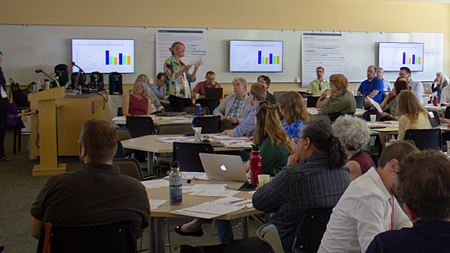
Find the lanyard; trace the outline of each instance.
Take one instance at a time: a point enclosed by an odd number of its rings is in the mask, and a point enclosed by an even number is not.
[[[390,231],[391,230],[393,230],[394,216],[394,198],[391,194],[390,204],[392,208],[391,219]]]

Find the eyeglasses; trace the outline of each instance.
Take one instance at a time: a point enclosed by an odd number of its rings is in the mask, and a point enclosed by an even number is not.
[[[81,140],[78,140],[76,141],[77,145],[81,146],[82,144]]]
[[[299,140],[304,138],[302,137],[297,137],[293,138],[295,144],[298,144]]]
[[[141,85],[135,84],[135,87],[145,88],[143,87],[145,86]]]
[[[259,84],[266,84],[266,81],[262,80],[263,81],[258,81]]]

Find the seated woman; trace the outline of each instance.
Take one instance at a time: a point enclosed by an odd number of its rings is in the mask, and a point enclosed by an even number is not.
[[[165,112],[164,108],[161,104],[158,98],[152,89],[150,85],[153,85],[149,83],[149,79],[147,75],[145,74],[139,74],[136,80],[141,79],[142,79],[145,81],[144,86],[146,86],[149,88],[147,89],[148,97],[153,102],[151,103],[155,106],[153,107],[152,105],[152,113],[157,112],[155,111],[161,112]]]
[[[370,137],[370,129],[365,120],[347,115],[340,117],[332,124],[333,134],[338,138],[345,150],[348,161],[346,165],[350,170],[350,176],[352,180],[368,171],[372,167],[376,167],[370,156],[365,153],[362,148],[369,143]]]
[[[280,105],[281,113],[285,118],[281,121],[285,132],[287,133],[291,141],[291,145],[293,146],[293,151],[295,154],[297,145],[294,142],[294,138],[297,138],[303,128],[309,120],[309,115],[305,104],[301,96],[298,92],[290,91],[283,94],[280,98]]]
[[[449,83],[449,79],[445,73],[441,72],[437,72],[436,75],[436,79],[433,81],[432,86],[432,90],[433,92],[437,92],[438,102],[440,104],[441,95],[442,91]]]
[[[278,107],[272,103],[267,101],[258,105],[255,118],[256,128],[253,138],[254,144],[259,146],[262,160],[262,165],[261,174],[268,174],[273,177],[286,166],[289,155],[293,153],[292,146],[289,137],[282,127],[278,112]],[[248,173],[250,170],[250,161],[243,166]]]
[[[330,89],[327,90],[326,96],[321,107],[318,111],[322,114],[331,114],[335,113],[346,114],[354,114],[356,110],[356,102],[354,96],[351,92],[347,90],[348,84],[348,79],[344,75],[340,74],[335,74],[330,76]],[[331,98],[335,93],[336,95],[334,99]]]
[[[396,113],[397,95],[403,90],[408,90],[408,83],[404,80],[399,80],[394,83],[394,89],[388,93],[388,94],[385,99],[384,99],[380,105],[383,109],[383,111],[384,112],[380,113],[380,116],[384,118],[384,120],[397,120],[400,118],[399,117]]]
[[[122,104],[122,114],[125,116],[130,116],[151,115],[151,101],[148,97],[148,87],[146,84],[145,80],[141,79],[137,79],[134,86],[130,92],[130,94],[124,96]]]
[[[431,126],[428,118],[428,114],[426,110],[419,101],[417,97],[413,91],[405,90],[400,92],[397,99],[397,104],[396,108],[397,112],[400,117],[399,123],[399,127],[398,140],[403,140],[406,130],[411,129],[427,129],[431,128]]]

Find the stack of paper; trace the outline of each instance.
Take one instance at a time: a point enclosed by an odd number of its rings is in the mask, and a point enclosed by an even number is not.
[[[176,137],[161,137],[156,139],[156,142],[161,142],[171,144],[173,144],[173,142],[192,142],[192,139],[191,139],[187,137],[182,136],[178,136]]]
[[[173,211],[170,213],[176,214],[195,217],[200,218],[210,219],[221,216],[226,214],[235,212],[241,209],[245,208],[245,206],[241,206],[223,205],[209,202],[205,202],[205,203],[198,205],[194,206]]]
[[[168,180],[160,179],[158,180],[153,180],[141,181],[142,184],[147,188],[156,188],[169,187],[169,183]]]

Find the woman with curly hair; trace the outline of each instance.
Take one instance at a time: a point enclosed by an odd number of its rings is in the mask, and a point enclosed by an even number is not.
[[[255,122],[256,124],[256,129],[254,133],[253,140],[254,144],[259,146],[262,159],[262,167],[261,174],[267,174],[274,176],[286,166],[289,155],[293,153],[292,146],[289,137],[282,127],[278,112],[278,107],[270,102],[266,101],[259,104],[256,110]],[[248,161],[244,166],[247,172],[250,171],[250,164]]]
[[[361,149],[366,145],[367,145],[370,139],[370,129],[367,125],[366,121],[362,119],[347,115],[339,117],[332,125],[333,134],[338,138],[345,150],[348,160],[346,165],[350,170],[350,176],[352,180],[368,171],[371,167],[375,167],[373,160]]]
[[[396,109],[397,113],[400,117],[399,124],[399,129],[398,140],[403,140],[406,130],[411,129],[427,129],[431,128],[431,126],[428,118],[428,114],[426,110],[419,101],[417,97],[414,92],[407,90],[403,90],[398,96]]]
[[[294,138],[297,138],[303,128],[309,120],[309,115],[305,104],[301,96],[298,92],[290,91],[283,94],[280,98],[280,105],[281,113],[284,117],[281,122],[285,132],[288,134],[295,152],[295,147]]]
[[[330,76],[330,89],[328,89],[326,93],[324,92],[319,100],[320,101],[324,96],[325,98],[321,106],[320,113],[323,114],[330,114],[334,113],[347,114],[354,114],[356,110],[356,101],[353,94],[347,90],[348,84],[348,78],[341,74],[335,74]],[[334,99],[331,97],[335,95]]]

